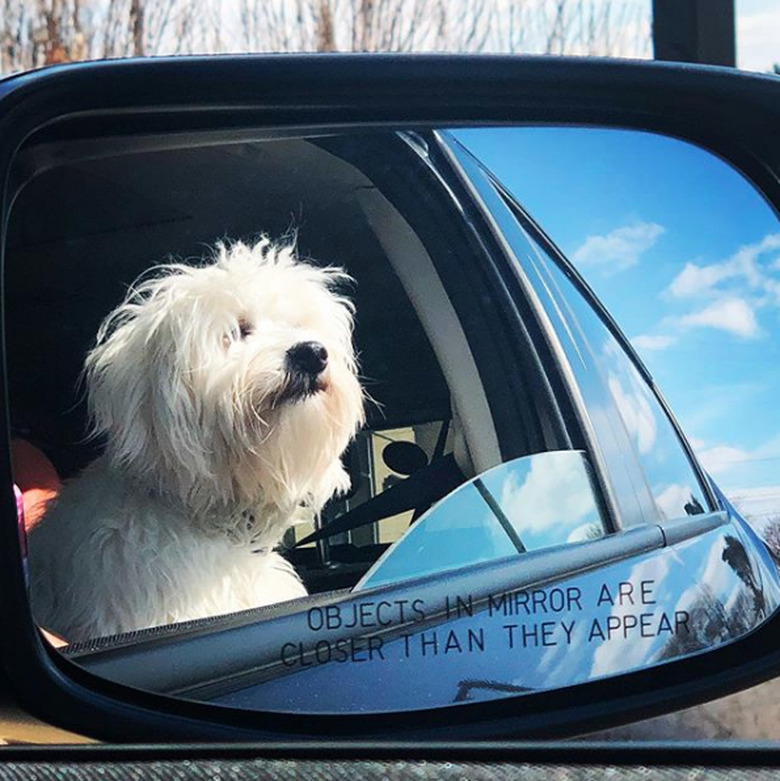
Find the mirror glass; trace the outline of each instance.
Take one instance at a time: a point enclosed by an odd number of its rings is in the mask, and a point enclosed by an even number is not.
[[[435,708],[547,690],[654,665],[735,640],[764,621],[780,602],[780,578],[766,518],[746,518],[724,497],[763,485],[742,483],[721,462],[735,432],[770,431],[777,413],[757,402],[755,415],[722,415],[704,400],[713,387],[757,383],[746,367],[767,365],[780,340],[765,339],[780,285],[778,220],[748,180],[715,155],[682,140],[636,131],[583,127],[471,127],[274,136],[257,130],[92,138],[32,138],[19,153],[6,245],[6,327],[14,483],[33,614],[46,639],[67,658],[100,676],[140,689],[235,708],[301,713],[361,713]],[[684,437],[636,351],[649,366],[693,440]]]

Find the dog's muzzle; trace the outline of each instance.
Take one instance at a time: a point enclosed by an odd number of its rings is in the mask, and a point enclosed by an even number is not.
[[[287,382],[279,400],[284,401],[293,401],[302,399],[325,388],[321,375],[328,366],[328,354],[326,348],[321,343],[314,341],[296,343],[287,352],[285,358],[287,374]]]

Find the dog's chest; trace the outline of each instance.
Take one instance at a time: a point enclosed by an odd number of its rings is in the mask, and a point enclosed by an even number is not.
[[[275,552],[267,550],[263,553],[254,553],[250,550],[226,543],[212,545],[206,550],[195,548],[190,552],[188,566],[175,567],[168,581],[174,587],[162,602],[166,607],[165,624],[207,616],[222,615],[265,605],[306,594],[290,566]]]

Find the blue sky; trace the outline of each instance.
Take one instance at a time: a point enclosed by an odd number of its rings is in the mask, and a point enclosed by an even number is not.
[[[723,488],[749,513],[760,517],[780,508],[780,221],[751,185],[729,165],[704,150],[675,139],[631,131],[572,128],[493,129],[458,131],[457,136],[503,181],[584,275],[643,357],[703,462]]]

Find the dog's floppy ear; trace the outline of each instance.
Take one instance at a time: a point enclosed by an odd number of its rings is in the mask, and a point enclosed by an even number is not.
[[[165,489],[188,493],[210,472],[202,443],[196,439],[198,413],[190,387],[187,369],[177,359],[177,328],[174,319],[188,316],[181,306],[171,306],[177,274],[146,282],[131,292],[124,303],[108,316],[98,333],[97,344],[87,357],[85,367],[92,435],[107,437],[107,453],[115,467],[152,481],[178,479],[180,486],[166,484]]]

